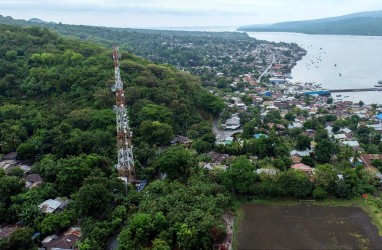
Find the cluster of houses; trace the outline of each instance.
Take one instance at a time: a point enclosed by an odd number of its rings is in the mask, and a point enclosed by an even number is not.
[[[22,169],[21,170],[25,173],[26,173],[30,171],[30,166],[27,165],[22,163],[17,158],[17,153],[15,152],[11,152],[1,157],[0,158],[0,169],[4,170],[6,172],[4,173],[9,173],[16,168]]]
[[[59,234],[48,235],[41,243],[43,247],[39,249],[54,250],[61,250],[72,249],[80,238],[81,236],[81,228],[78,226],[74,226]],[[31,168],[18,160],[16,152],[12,152],[3,156],[0,162],[0,168],[4,170],[6,174],[11,173],[12,169],[19,168],[24,172],[25,187],[29,189],[35,188],[44,182],[42,177],[38,174],[29,173]],[[45,200],[45,201],[38,205],[38,207],[43,214],[59,213],[63,211],[68,204],[70,200],[58,197],[57,198]],[[0,225],[0,240],[8,238],[15,230],[23,226],[19,223],[15,224],[9,225]],[[37,232],[32,236],[33,240],[41,234]]]
[[[287,127],[281,124],[268,123],[268,127],[277,131],[296,128],[303,129],[304,134],[312,138],[312,149],[307,149],[302,151],[293,150],[289,153],[294,165],[290,167],[309,174],[313,174],[314,169],[300,162],[303,156],[308,156],[312,153],[315,146],[313,139],[316,132],[312,129],[304,129],[303,124],[308,120],[314,117],[318,117],[330,114],[337,117],[337,119],[346,119],[356,114],[360,119],[358,126],[363,125],[373,129],[378,133],[382,134],[382,107],[380,106],[362,104],[345,99],[331,97],[329,92],[322,91],[320,84],[312,83],[293,83],[286,80],[291,78],[287,72],[289,67],[294,65],[295,59],[304,54],[304,51],[294,51],[295,55],[291,57],[284,54],[287,49],[283,48],[275,48],[274,45],[259,46],[255,54],[258,59],[257,66],[259,70],[264,68],[261,58],[262,50],[268,50],[268,55],[264,63],[272,63],[272,53],[275,53],[276,62],[281,61],[280,58],[284,58],[282,61],[287,64],[278,63],[274,63],[268,71],[266,75],[270,77],[269,84],[266,85],[257,83],[253,73],[243,74],[236,78],[234,84],[241,80],[246,83],[244,90],[238,90],[233,93],[225,93],[224,99],[228,107],[234,110],[230,118],[222,122],[222,127],[225,131],[242,132],[239,114],[246,111],[249,106],[261,107],[261,118],[266,117],[268,113],[274,110],[278,110],[283,117],[293,109],[297,108],[303,113],[297,116]],[[327,122],[324,127],[332,140],[343,146],[348,145],[355,151],[357,151],[361,154],[357,162],[369,168],[373,167],[371,163],[372,159],[382,159],[382,154],[363,154],[364,150],[355,136],[355,132],[348,127],[342,127],[338,131],[333,129],[334,122]],[[230,145],[235,139],[232,132],[230,136],[222,137],[216,133],[217,144]],[[248,105],[248,101],[242,102],[244,96],[252,98],[252,103]],[[209,163],[206,167],[210,169],[216,163]],[[258,138],[265,135],[255,134],[253,138]],[[340,93],[335,97],[341,97]],[[354,162],[353,158],[348,160]]]
[[[81,228],[78,226],[73,226],[65,231],[58,234],[53,234],[48,236],[44,238],[41,242],[42,247],[38,249],[45,250],[67,250],[74,249],[78,241],[81,237]],[[46,214],[55,213],[59,213],[63,211],[67,205],[69,201],[65,199],[59,197],[55,199],[49,199],[40,204],[38,207],[42,213]],[[15,224],[13,225],[0,225],[0,240],[8,238],[16,229],[23,227],[21,224]],[[37,232],[31,237],[34,239],[41,235]]]

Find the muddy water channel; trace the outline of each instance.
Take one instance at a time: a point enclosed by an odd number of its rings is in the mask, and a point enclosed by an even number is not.
[[[271,205],[245,205],[243,208],[244,214],[239,226],[237,237],[237,250],[262,249],[382,249],[382,238],[378,235],[378,231],[367,214],[357,207],[332,207],[312,205],[277,206]]]

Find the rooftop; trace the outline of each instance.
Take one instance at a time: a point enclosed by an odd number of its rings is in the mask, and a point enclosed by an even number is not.
[[[67,231],[60,235],[56,235],[56,234],[46,237],[42,242],[43,246],[48,249],[72,249],[72,248],[76,242],[80,239],[81,235],[81,228],[79,227],[72,227],[67,230]]]

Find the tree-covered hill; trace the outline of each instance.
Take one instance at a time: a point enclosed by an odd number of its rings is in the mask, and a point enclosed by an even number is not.
[[[205,56],[206,50],[200,48],[213,44],[220,44],[221,47],[229,47],[233,49],[238,46],[249,46],[254,47],[258,42],[244,33],[240,32],[220,32],[180,31],[118,28],[103,27],[83,25],[71,25],[59,23],[45,22],[37,22],[15,19],[11,17],[5,17],[0,15],[0,23],[22,26],[36,26],[45,27],[58,32],[63,35],[76,37],[82,40],[91,41],[109,47],[116,43],[123,49],[130,51],[136,55],[140,56],[159,63],[167,63],[184,67],[195,65],[201,65],[203,57]],[[178,46],[183,44],[197,45],[199,49],[194,49],[190,46],[186,48],[182,48]]]
[[[294,32],[310,34],[326,34],[349,35],[378,36],[382,36],[382,11],[374,11],[370,12],[363,12],[337,17],[303,21],[283,22],[265,26],[251,25],[240,27],[239,30],[244,31],[273,32]]]
[[[41,233],[40,240],[53,233],[60,234],[73,225],[80,224],[84,237],[79,244],[81,249],[104,249],[107,239],[124,226],[129,215],[134,214],[141,200],[151,200],[147,195],[142,195],[131,189],[127,197],[124,192],[125,188],[113,166],[116,160],[116,134],[115,115],[112,109],[115,98],[109,87],[114,83],[114,66],[111,48],[104,48],[94,44],[64,37],[46,28],[0,25],[0,155],[16,150],[22,163],[34,164],[29,173],[41,175],[44,183],[37,187],[29,189],[25,187],[24,173],[19,166],[6,171],[0,170],[0,224],[7,223],[13,225],[17,222],[24,228],[19,229],[7,239],[0,239],[0,249],[32,249],[38,239],[33,244],[31,237],[33,232]],[[152,178],[162,166],[167,157],[173,161],[189,162],[185,171],[198,179],[199,174],[194,153],[181,147],[163,154],[174,135],[190,133],[192,138],[212,148],[215,138],[208,120],[221,111],[224,102],[203,88],[198,78],[168,65],[158,65],[121,50],[122,54],[120,64],[133,134],[134,154],[139,178]],[[212,203],[211,215],[214,219],[203,224],[206,228],[219,227],[214,235],[219,238],[225,234],[220,218],[225,203],[215,202],[211,194],[217,195],[222,192],[211,191],[220,185],[211,183],[195,194],[195,199],[201,198]],[[38,207],[44,200],[57,198],[68,199],[69,203],[63,212],[56,214],[44,214]],[[175,224],[166,221],[167,230],[197,224],[197,217],[184,217]],[[186,178],[183,183],[172,184],[172,180],[161,183],[162,187],[177,185],[174,191],[191,192],[192,185],[187,185]],[[210,246],[215,238],[212,233],[203,235],[205,246]],[[172,247],[182,240],[179,236],[172,236],[166,240]],[[200,208],[191,204],[188,211],[197,213]],[[173,214],[163,212],[161,216],[168,221]],[[171,152],[176,152],[179,157],[175,158]],[[172,191],[166,194],[171,198]]]
[[[113,81],[113,63],[110,49],[104,49],[96,45],[62,37],[44,28],[34,27],[19,27],[0,25],[0,98],[1,152],[6,153],[16,149],[22,159],[33,161],[45,154],[51,153],[60,157],[90,153],[112,156],[114,151],[114,115],[112,109],[114,99],[109,87]],[[121,71],[123,79],[126,83],[127,102],[131,110],[131,121],[137,144],[144,142],[151,144],[166,145],[172,135],[185,132],[187,128],[218,112],[222,107],[222,103],[215,97],[201,88],[199,79],[168,66],[157,65],[122,51]]]
[[[36,26],[45,27],[54,30],[63,35],[78,38],[82,40],[94,42],[110,48],[113,43],[117,43],[121,49],[157,63],[161,63],[170,64],[176,67],[200,76],[204,86],[216,86],[218,81],[223,79],[215,77],[216,73],[223,72],[228,79],[223,81],[232,82],[234,77],[250,72],[254,70],[252,63],[256,60],[252,54],[260,43],[270,43],[265,41],[260,41],[250,37],[246,33],[238,32],[209,32],[156,30],[101,27],[81,25],[69,25],[60,23],[36,22],[21,20],[0,16],[0,23],[22,26]]]

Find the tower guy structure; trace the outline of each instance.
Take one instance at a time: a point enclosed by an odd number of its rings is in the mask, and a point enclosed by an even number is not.
[[[117,148],[118,162],[116,166],[121,177],[127,177],[127,181],[134,184],[136,182],[136,178],[134,165],[133,150],[132,142],[131,141],[132,137],[132,133],[130,128],[125,99],[125,93],[123,87],[123,83],[121,79],[119,64],[120,55],[118,50],[119,48],[114,45],[113,48],[113,54],[115,73],[115,84],[111,86],[111,90],[116,93],[116,105],[114,106],[114,110],[116,113],[117,137]]]

